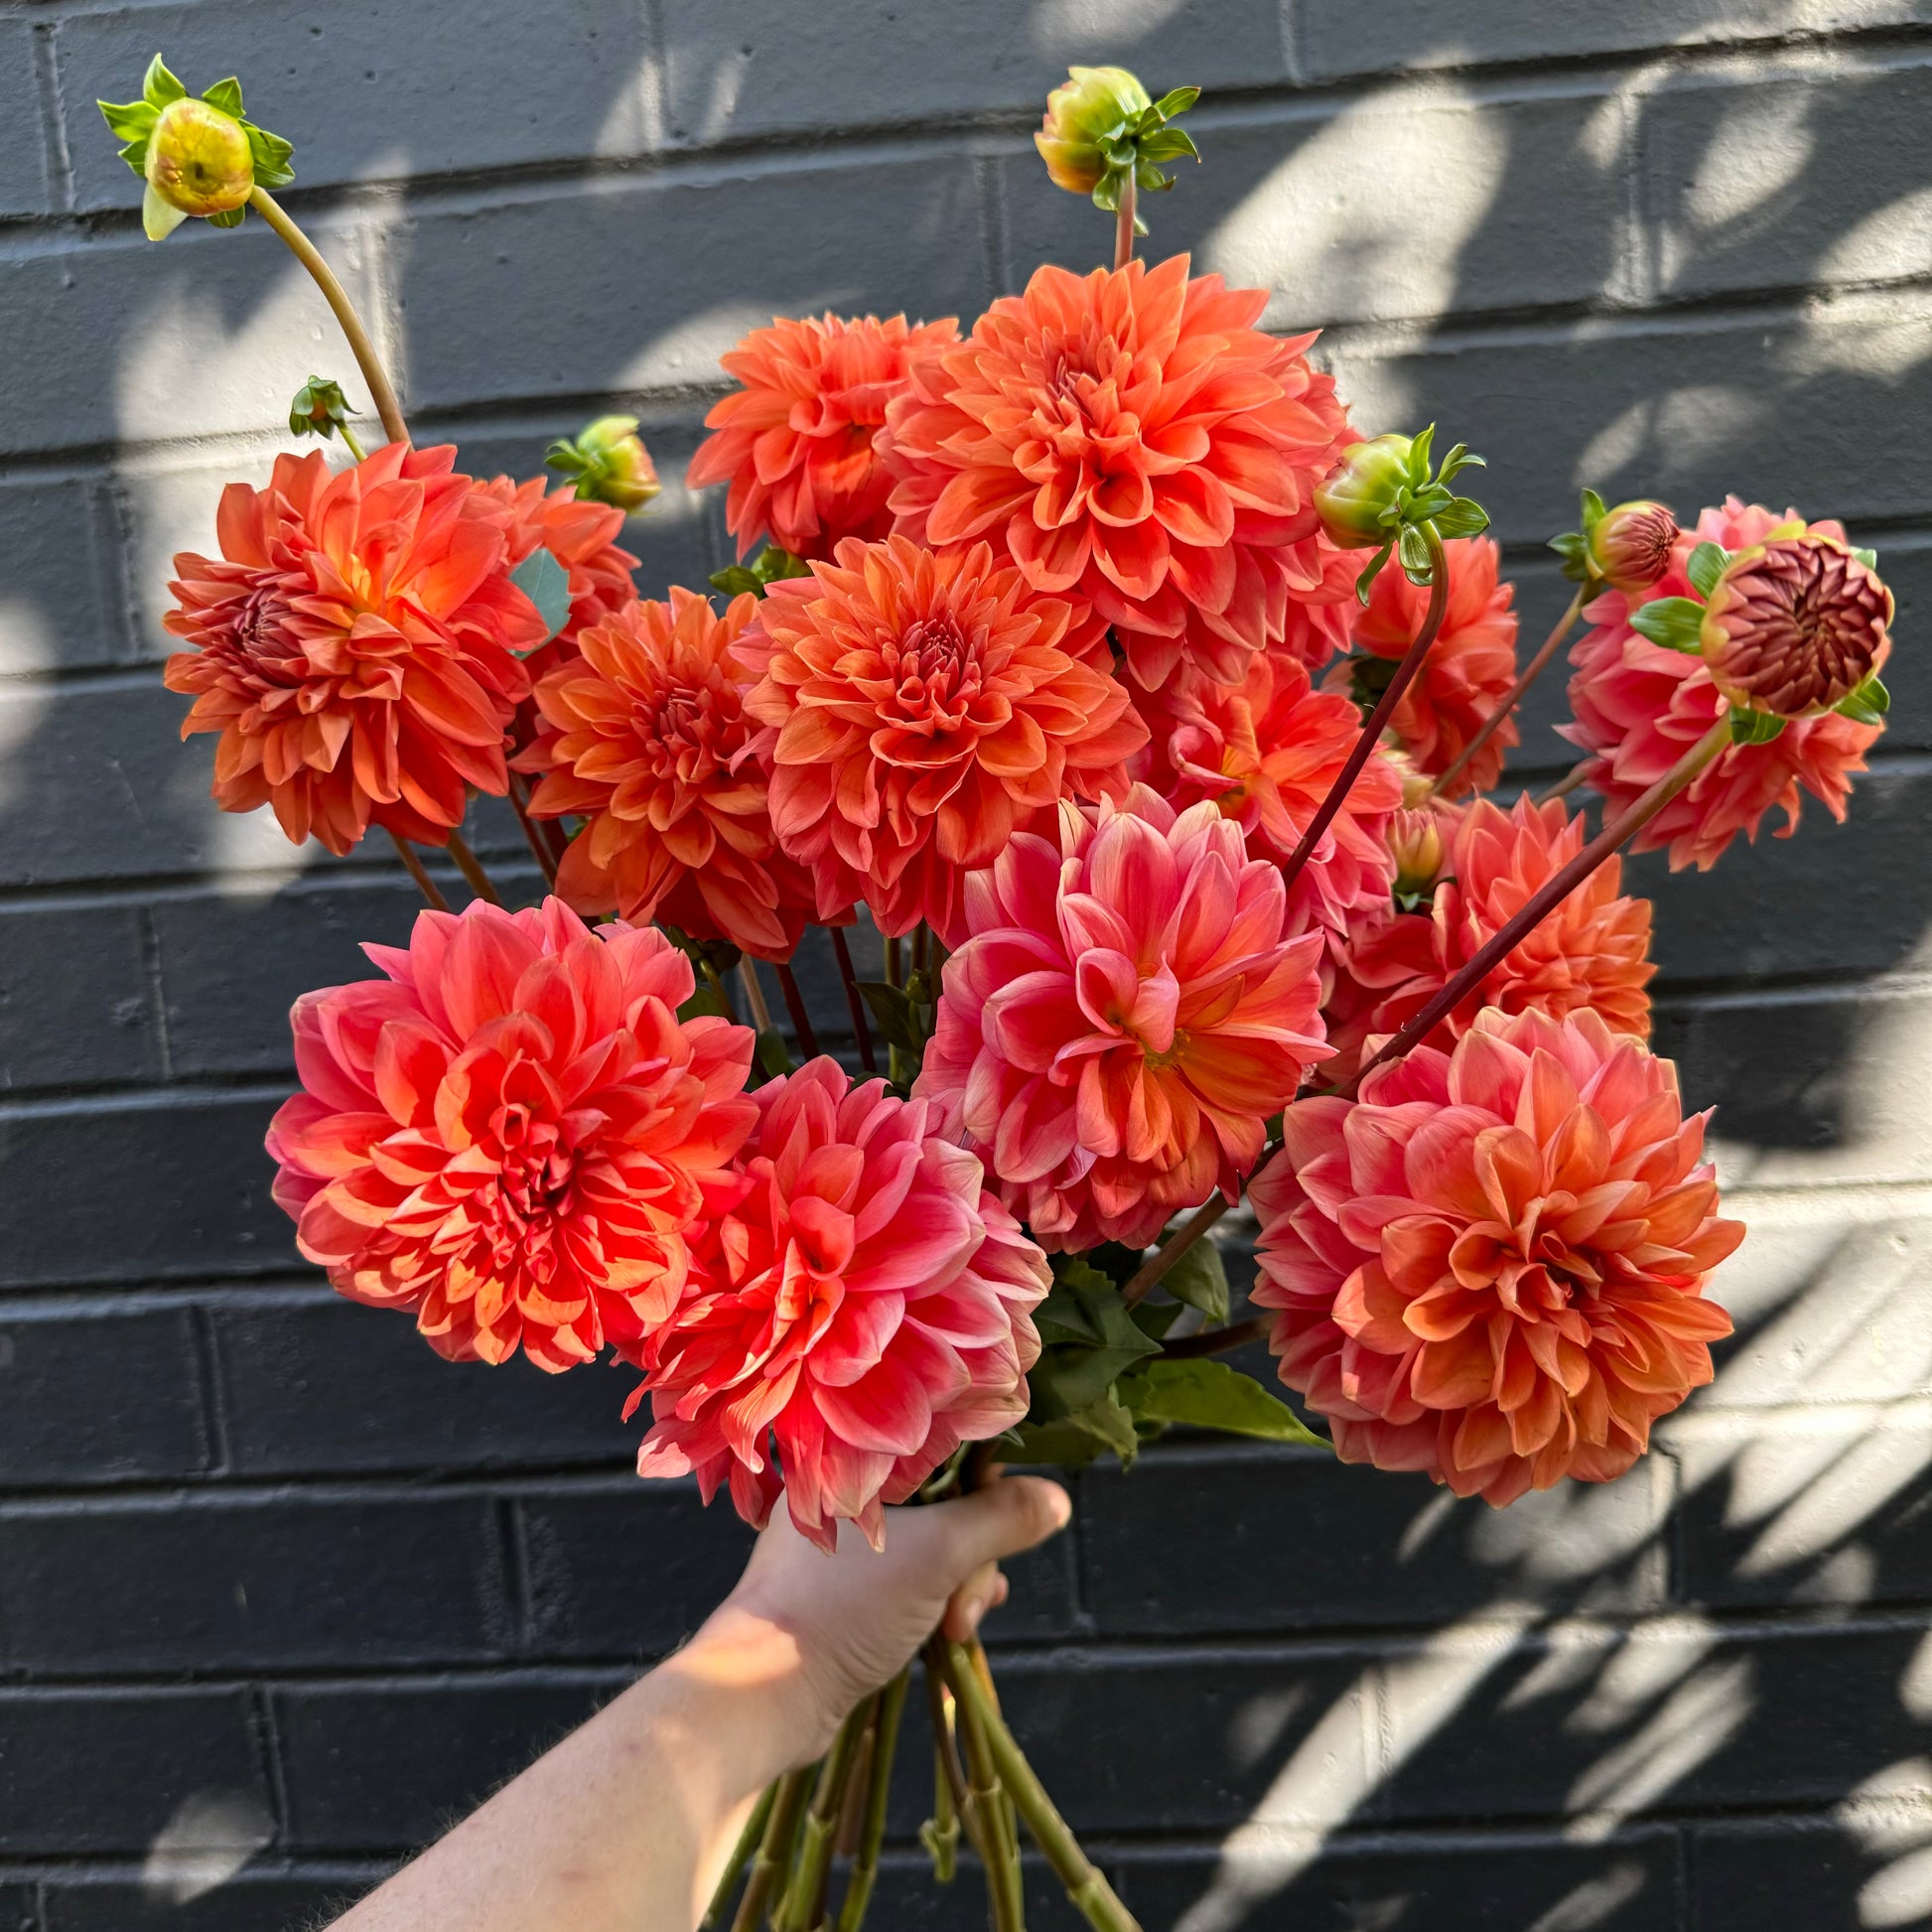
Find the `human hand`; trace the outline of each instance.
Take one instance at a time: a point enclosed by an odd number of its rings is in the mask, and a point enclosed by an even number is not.
[[[884,1551],[875,1552],[851,1524],[842,1525],[837,1553],[829,1557],[802,1537],[780,1508],[760,1536],[742,1580],[685,1653],[701,1666],[715,1659],[736,1677],[755,1676],[774,1693],[774,1715],[782,1719],[785,1761],[806,1763],[822,1753],[846,1714],[904,1667],[935,1627],[962,1641],[1008,1592],[998,1561],[1035,1546],[1067,1525],[1072,1507],[1063,1487],[1039,1477],[1000,1479],[971,1495],[937,1504],[888,1509]]]

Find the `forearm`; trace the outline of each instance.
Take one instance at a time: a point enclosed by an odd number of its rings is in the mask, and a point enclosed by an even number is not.
[[[773,1626],[726,1608],[684,1651],[644,1678],[499,1792],[429,1851],[338,1922],[341,1932],[691,1932],[756,1795],[782,1769],[811,1755],[820,1742],[792,1641]]]

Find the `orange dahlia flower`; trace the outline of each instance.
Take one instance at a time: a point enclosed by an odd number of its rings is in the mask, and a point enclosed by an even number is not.
[[[997,300],[965,342],[915,370],[907,392],[891,405],[881,451],[901,480],[891,497],[901,532],[942,548],[984,539],[1003,547],[1038,592],[1085,595],[1115,630],[1137,682],[1155,688],[1184,659],[1222,683],[1239,682],[1252,652],[1288,638],[1291,607],[1306,596],[1335,604],[1311,495],[1345,440],[1346,421],[1329,377],[1312,372],[1304,355],[1313,336],[1280,340],[1255,329],[1267,301],[1262,291],[1230,291],[1216,275],[1189,280],[1187,256],[1079,277],[1055,266],[1037,269],[1024,295]]]
[[[705,424],[715,432],[695,453],[686,476],[692,489],[728,480],[727,520],[742,559],[762,535],[801,558],[830,558],[841,538],[879,539],[894,527],[887,500],[893,483],[874,449],[890,400],[904,389],[913,369],[959,339],[953,318],[912,327],[901,314],[884,322],[870,316],[847,321],[829,313],[821,319],[781,320],[751,333],[721,361],[743,387],[711,408]]]
[[[1447,769],[1510,689],[1517,675],[1514,586],[1498,580],[1499,549],[1492,539],[1481,536],[1445,543],[1450,585],[1444,622],[1420,670],[1394,711],[1390,727],[1418,769],[1432,778]],[[1354,627],[1354,638],[1372,657],[1351,667],[1357,690],[1373,698],[1386,686],[1388,667],[1404,657],[1422,624],[1429,600],[1428,588],[1415,586],[1398,567],[1380,572]],[[1492,789],[1500,777],[1507,751],[1520,742],[1514,715],[1502,723],[1445,795],[1454,798]]]
[[[167,688],[196,697],[182,734],[218,733],[212,794],[223,810],[248,811],[268,802],[292,842],[313,836],[342,857],[375,824],[416,842],[441,846],[463,818],[470,785],[499,796],[508,789],[502,738],[529,683],[516,654],[542,641],[543,620],[510,580],[503,519],[454,468],[455,449],[389,445],[332,476],[320,452],[277,458],[267,489],[229,483],[217,511],[220,558],[179,554],[166,628],[194,646],[168,659]]]
[[[934,1035],[912,1092],[943,1108],[946,1128],[984,1158],[1006,1201],[1048,1250],[1078,1251],[1106,1241],[1146,1246],[1174,1213],[1197,1206],[1219,1185],[1231,1200],[1263,1150],[1267,1120],[1293,1098],[1310,1063],[1327,1056],[1318,1015],[1320,934],[1294,935],[1279,867],[1245,854],[1240,828],[1207,802],[1178,813],[1140,784],[1121,805],[1061,806],[1058,844],[1024,832],[967,889],[968,937],[945,964]]]
[[[1340,1069],[1353,1068],[1368,1037],[1392,1034],[1414,1017],[1550,877],[1582,849],[1587,827],[1557,799],[1540,805],[1523,795],[1507,814],[1487,799],[1471,802],[1454,828],[1443,883],[1436,886],[1429,912],[1399,912],[1360,931],[1345,953],[1329,1005],[1330,1037],[1341,1055]],[[1652,912],[1648,899],[1619,894],[1621,861],[1613,855],[1522,939],[1443,1023],[1452,1038],[1469,1030],[1482,1007],[1559,1017],[1591,1009],[1615,1032],[1646,1039],[1650,1030],[1648,983],[1657,970],[1648,958]]]
[[[1778,515],[1730,495],[1722,508],[1705,508],[1694,529],[1679,536],[1671,569],[1640,595],[1606,592],[1584,613],[1593,626],[1572,649],[1569,694],[1575,720],[1560,732],[1590,757],[1585,778],[1615,812],[1635,800],[1711,730],[1725,706],[1706,660],[1652,642],[1630,627],[1628,614],[1655,598],[1693,595],[1685,568],[1696,543],[1709,540],[1734,552],[1759,545],[1775,527],[1804,530],[1795,510]],[[1739,833],[1754,841],[1764,817],[1776,807],[1786,815],[1778,837],[1796,832],[1805,790],[1843,822],[1851,787],[1881,728],[1827,713],[1793,720],[1769,743],[1730,745],[1636,835],[1633,851],[1668,848],[1671,868],[1709,870]],[[1812,533],[1843,540],[1842,525],[1825,520],[1808,526]]]
[[[1217,685],[1198,672],[1182,668],[1169,685],[1140,699],[1155,738],[1135,769],[1178,811],[1206,799],[1242,828],[1249,857],[1286,863],[1361,735],[1361,715],[1348,697],[1312,690],[1303,663],[1282,649],[1256,653],[1240,686]],[[1395,872],[1388,827],[1402,797],[1403,781],[1396,764],[1374,751],[1295,885],[1291,902],[1297,930],[1313,921],[1340,938],[1359,914],[1388,905]]]
[[[745,709],[749,679],[731,649],[758,611],[756,596],[743,594],[719,618],[706,598],[674,587],[668,603],[635,600],[578,634],[578,655],[547,674],[537,686],[538,737],[516,768],[543,774],[529,804],[535,818],[579,816],[588,822],[564,850],[556,891],[577,912],[617,912],[626,920],[664,919],[697,938],[725,940],[761,958],[788,959],[815,908],[811,876],[778,852],[767,805],[766,773],[752,752],[760,728]]]
[[[854,1087],[835,1061],[821,1057],[758,1090],[759,1127],[732,1199],[695,1235],[691,1281],[675,1320],[656,1333],[646,1381],[625,1413],[648,1391],[654,1420],[638,1455],[641,1476],[696,1474],[707,1503],[725,1481],[742,1516],[761,1527],[781,1486],[798,1529],[830,1551],[841,1519],[856,1522],[877,1548],[884,1539],[882,1504],[904,1501],[962,1443],[989,1439],[1018,1422],[1028,1410],[1027,1372],[1040,1352],[1031,1313],[1051,1283],[1045,1257],[988,1190],[979,1161],[936,1135],[927,1102],[891,1097],[880,1079]]]
[[[1112,670],[1104,629],[1082,603],[1034,596],[1020,573],[980,544],[940,557],[897,536],[880,544],[840,543],[835,563],[814,563],[811,577],[774,582],[742,649],[761,674],[746,708],[769,728],[758,751],[771,765],[770,818],[784,852],[813,870],[822,903],[866,897],[883,932],[902,935],[924,918],[949,946],[963,934],[962,892],[965,872],[991,863],[1020,823],[1070,793],[1089,798],[1126,788],[1124,761],[1146,742],[1147,731]]]
[[[685,1237],[752,1128],[757,1109],[743,1093],[754,1035],[717,1018],[678,1021],[676,1009],[695,989],[690,962],[658,931],[612,925],[595,935],[554,897],[516,914],[478,900],[459,914],[420,912],[408,948],[364,947],[387,978],[307,993],[293,1009],[296,1059],[303,1089],[277,1112],[266,1143],[279,1168],[274,1197],[298,1222],[298,1246],[348,1299],[414,1312],[420,1332],[446,1357],[500,1362],[519,1349],[551,1372],[593,1358],[608,1341],[636,1356],[650,1330],[670,1316],[686,1278]]]
[[[1701,1161],[1706,1115],[1683,1120],[1673,1067],[1585,1010],[1564,1020],[1486,1011],[1450,1053],[1426,1046],[1371,1073],[1357,1102],[1321,1096],[1298,1103],[1284,1118],[1284,1150],[1250,1188],[1261,1226],[1255,1304],[1277,1311],[1271,1341],[1284,1382],[1329,1421],[1338,1457],[1387,1469],[1420,1469],[1456,1491],[1502,1505],[1568,1475],[1596,1482],[1619,1476],[1648,1446],[1650,1425],[1713,1376],[1709,1344],[1730,1332],[1729,1316],[1704,1294],[1712,1270],[1741,1242],[1742,1224],[1721,1218],[1713,1169]]]

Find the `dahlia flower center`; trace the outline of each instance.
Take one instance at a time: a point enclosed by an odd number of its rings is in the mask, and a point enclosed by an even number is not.
[[[485,1248],[496,1272],[520,1272],[541,1282],[550,1281],[563,1263],[555,1239],[560,1224],[569,1218],[575,1205],[576,1163],[571,1150],[562,1145],[556,1122],[536,1116],[527,1104],[505,1100],[490,1114],[488,1135],[478,1153],[494,1156],[497,1166],[492,1182],[479,1188],[468,1204],[472,1237]]]
[[[264,585],[249,593],[234,618],[228,643],[250,673],[270,683],[292,685],[307,681],[306,653],[286,633],[291,609],[277,586]]]
[[[916,621],[885,651],[888,673],[895,686],[896,701],[902,718],[938,729],[958,727],[965,720],[982,691],[983,673],[977,639],[967,637],[951,613]]]
[[[1838,703],[1871,673],[1880,651],[1889,615],[1883,589],[1867,570],[1836,545],[1782,539],[1766,545],[1760,557],[1734,575],[1723,622],[1726,637],[1719,679],[1779,714],[1794,715]]]
[[[633,714],[635,732],[656,774],[689,784],[700,783],[728,764],[731,749],[727,741],[733,721],[722,713],[715,694],[683,688],[657,694],[654,701],[639,702]]]

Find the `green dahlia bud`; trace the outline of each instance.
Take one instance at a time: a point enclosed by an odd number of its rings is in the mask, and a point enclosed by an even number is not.
[[[1681,531],[1671,510],[1663,504],[1648,500],[1635,500],[1610,507],[1587,531],[1586,541],[1587,556],[1592,573],[1613,589],[1633,596],[1657,583],[1671,566],[1673,547]]]
[[[1412,483],[1413,438],[1392,432],[1356,444],[1343,451],[1339,463],[1314,492],[1315,506],[1326,535],[1337,547],[1352,549],[1379,548],[1389,542],[1394,527],[1390,514],[1398,508],[1401,492]]]
[[[1067,81],[1050,91],[1040,131],[1034,138],[1054,185],[1071,193],[1090,194],[1101,183],[1111,164],[1107,149],[1138,121],[1152,101],[1140,79],[1126,69],[1072,67]]]
[[[662,491],[652,459],[637,434],[637,417],[614,415],[593,420],[575,439],[558,439],[546,454],[545,464],[574,484],[578,498],[612,504],[628,514],[635,513]]]
[[[144,176],[158,197],[183,215],[207,217],[245,205],[254,185],[252,157],[245,129],[231,116],[202,99],[184,96],[161,111],[149,141]]]

